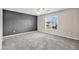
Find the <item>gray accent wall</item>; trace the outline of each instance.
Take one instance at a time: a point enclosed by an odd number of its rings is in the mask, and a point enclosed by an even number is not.
[[[14,34],[26,32],[31,31],[36,31],[37,29],[37,16],[30,15],[16,12],[7,10],[3,10],[3,36],[11,35]]]

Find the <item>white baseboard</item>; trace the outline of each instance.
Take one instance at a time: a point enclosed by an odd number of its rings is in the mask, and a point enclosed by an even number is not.
[[[14,34],[5,36],[3,36],[3,38],[15,36],[20,35],[27,33],[33,32],[35,31],[28,31],[30,32],[26,32]]]

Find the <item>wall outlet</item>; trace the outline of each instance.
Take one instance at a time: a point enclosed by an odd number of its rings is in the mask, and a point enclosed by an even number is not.
[[[13,30],[13,34],[14,33],[17,31]]]

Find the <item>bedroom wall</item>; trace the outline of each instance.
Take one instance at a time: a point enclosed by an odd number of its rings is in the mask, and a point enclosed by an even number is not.
[[[44,32],[47,33],[56,35],[69,38],[75,39],[79,40],[79,9],[75,9],[71,8],[73,9],[68,9],[56,12],[51,13],[49,14],[38,16],[38,31]],[[58,16],[59,17],[58,22],[58,26],[57,30],[45,30],[45,17],[49,17],[47,16]]]
[[[7,10],[3,10],[3,36],[11,35],[14,34],[21,33],[29,31],[33,31],[37,30],[37,17],[32,15],[25,14],[11,11]]]
[[[0,50],[2,47],[2,9],[0,7]]]

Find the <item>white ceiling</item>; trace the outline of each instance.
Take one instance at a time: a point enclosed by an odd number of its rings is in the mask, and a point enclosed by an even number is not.
[[[26,13],[27,14],[39,16],[40,15],[49,13],[58,11],[63,10],[68,8],[45,8],[44,7],[45,11],[44,10],[42,14],[37,14],[37,10],[40,8],[3,8],[7,10],[14,11],[22,13]]]

